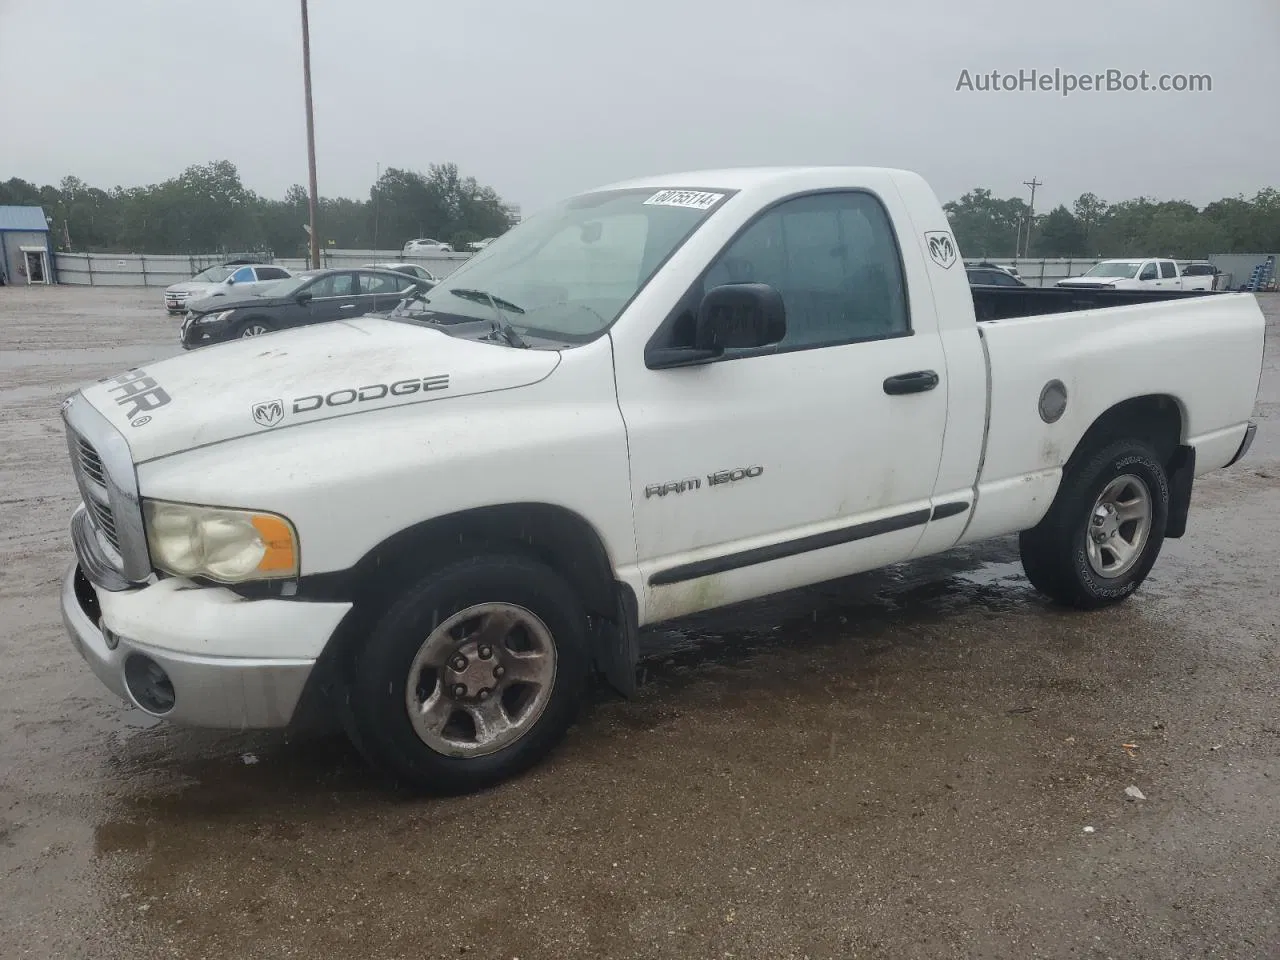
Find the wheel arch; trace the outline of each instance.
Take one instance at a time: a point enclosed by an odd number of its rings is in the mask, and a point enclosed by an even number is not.
[[[1190,502],[1195,460],[1195,450],[1185,443],[1187,418],[1183,402],[1172,394],[1148,394],[1120,401],[1100,414],[1081,437],[1064,467],[1064,475],[1082,458],[1110,442],[1124,439],[1139,440],[1150,444],[1155,451],[1169,478],[1170,498],[1166,539],[1180,538],[1185,531]]]
[[[304,600],[346,599],[354,605],[326,648],[319,664],[320,684],[332,687],[334,680],[340,680],[351,655],[397,596],[436,567],[477,553],[515,553],[537,559],[565,578],[581,599],[587,611],[595,665],[614,688],[627,697],[634,693],[638,621],[636,600],[630,588],[615,578],[613,565],[603,538],[586,518],[563,506],[539,502],[518,502],[474,508],[421,521],[382,540],[346,571],[308,575],[299,583],[298,598]]]

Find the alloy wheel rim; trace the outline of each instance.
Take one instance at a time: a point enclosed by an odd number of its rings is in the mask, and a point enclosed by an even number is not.
[[[539,617],[524,607],[508,603],[486,603],[468,607],[439,624],[422,643],[411,664],[406,682],[405,705],[415,734],[426,746],[441,754],[458,757],[479,757],[507,748],[529,732],[541,716],[549,701],[556,676],[557,654],[551,632]]]
[[[1129,572],[1139,562],[1150,534],[1153,513],[1152,498],[1149,487],[1141,478],[1131,474],[1125,474],[1110,481],[1099,495],[1089,515],[1085,541],[1087,558],[1094,573],[1106,579],[1115,579]]]

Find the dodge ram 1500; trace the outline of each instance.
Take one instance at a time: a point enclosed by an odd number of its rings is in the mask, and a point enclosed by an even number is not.
[[[545,755],[566,731],[593,670],[626,694],[634,689],[638,631],[645,625],[1014,533],[1030,583],[1061,604],[1096,609],[1125,599],[1145,580],[1166,539],[1183,536],[1195,478],[1245,455],[1262,365],[1264,320],[1252,294],[970,287],[948,220],[932,189],[916,174],[872,167],[715,170],[639,180],[581,193],[521,222],[430,290],[406,299],[385,316],[348,319],[231,343],[137,368],[69,396],[63,407],[72,468],[84,501],[70,521],[76,557],[62,584],[62,613],[74,644],[107,688],[148,713],[188,724],[236,728],[285,726],[317,704],[337,714],[364,755],[405,782],[432,790],[472,790],[513,775]]]

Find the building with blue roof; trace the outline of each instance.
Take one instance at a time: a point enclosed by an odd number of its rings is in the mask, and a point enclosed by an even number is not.
[[[50,225],[42,207],[0,205],[0,282],[10,284],[55,283],[53,251],[50,240]]]

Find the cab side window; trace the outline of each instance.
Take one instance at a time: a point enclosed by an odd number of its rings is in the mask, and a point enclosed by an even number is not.
[[[1143,267],[1139,276],[1139,280],[1147,281],[1148,280],[1154,280],[1158,278],[1156,263],[1150,262]]]
[[[1161,272],[1162,278],[1166,279],[1175,278],[1177,273],[1176,268],[1174,263],[1170,261],[1161,261]]]
[[[236,283],[249,283],[254,282],[255,278],[253,268],[245,266],[235,271],[232,275],[231,279]]]
[[[329,297],[347,296],[353,293],[353,276],[349,273],[337,273],[320,278],[307,289],[317,299]]]
[[[721,284],[756,282],[769,284],[780,293],[786,309],[787,337],[769,352],[827,346],[910,334],[905,285],[897,243],[887,214],[876,197],[860,191],[809,195],[786,201],[763,214],[723,251],[704,276],[703,292]]]
[[[380,274],[360,273],[359,278],[360,294],[393,294],[404,287],[406,278]]]

